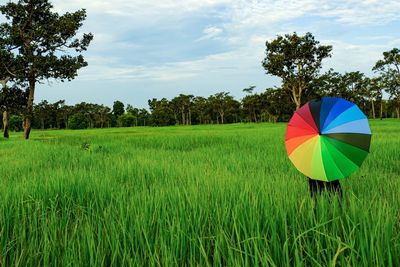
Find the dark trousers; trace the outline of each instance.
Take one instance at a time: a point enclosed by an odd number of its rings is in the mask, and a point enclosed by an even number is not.
[[[314,198],[318,195],[319,195],[325,191],[329,193],[336,194],[338,194],[339,198],[342,198],[342,192],[339,180],[337,180],[330,182],[326,182],[312,179],[308,177],[309,188],[311,197]]]

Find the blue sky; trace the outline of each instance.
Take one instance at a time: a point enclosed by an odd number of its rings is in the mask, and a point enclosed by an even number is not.
[[[400,1],[319,1],[315,0],[293,1],[265,1],[189,0],[184,1],[172,0],[68,0],[54,0],[53,5],[58,12],[72,11],[85,7],[88,15],[81,32],[92,32],[95,37],[85,56],[90,66],[79,71],[79,75],[74,81],[62,83],[55,81],[46,82],[38,86],[35,102],[45,99],[52,101],[64,99],[71,105],[82,101],[100,103],[111,106],[116,99],[140,107],[147,107],[147,100],[151,98],[170,98],[181,93],[188,93],[205,96],[222,91],[229,91],[237,98],[243,97],[242,89],[250,85],[256,85],[258,93],[268,87],[279,85],[279,79],[265,74],[261,64],[265,52],[265,41],[274,39],[278,34],[312,32],[321,43],[333,46],[332,58],[326,59],[323,64],[325,70],[331,68],[340,72],[360,70],[372,76],[371,68],[384,52],[394,47],[400,47]]]

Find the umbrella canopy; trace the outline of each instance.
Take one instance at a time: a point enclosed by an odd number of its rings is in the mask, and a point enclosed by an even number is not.
[[[359,108],[353,103],[342,98],[330,97],[325,97],[319,100],[313,100],[307,103],[295,112],[288,124],[285,139],[285,144],[288,155],[291,161],[300,172],[313,179],[325,181],[331,181],[341,179],[347,177],[359,168],[369,152],[371,137],[371,132],[367,118]]]

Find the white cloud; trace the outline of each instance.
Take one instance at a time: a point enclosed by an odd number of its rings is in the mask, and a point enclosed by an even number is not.
[[[204,29],[203,32],[204,35],[195,41],[200,41],[210,39],[215,39],[223,33],[223,29],[218,27],[213,26],[209,26]]]
[[[383,51],[387,50],[387,47],[384,45],[370,44],[361,45],[353,44],[348,42],[337,40],[324,40],[321,42],[331,44],[333,47],[332,57],[326,60],[324,65],[324,69],[334,68],[337,71],[342,72],[360,71],[365,73],[368,75],[373,75],[372,68],[375,64],[377,60],[381,57]]]
[[[79,79],[90,80],[106,79],[111,80],[144,81],[188,81],[201,77],[205,80],[210,73],[220,73],[219,78],[224,79],[230,75],[246,75],[252,80],[252,73],[264,73],[260,63],[264,56],[265,41],[273,38],[277,35],[295,31],[302,33],[311,30],[322,44],[333,44],[333,57],[327,60],[325,65],[340,71],[362,70],[368,72],[387,47],[376,43],[384,42],[392,46],[399,45],[400,41],[394,37],[379,33],[375,36],[355,36],[354,43],[350,40],[345,41],[338,35],[320,40],[317,35],[327,30],[318,28],[319,19],[345,27],[366,27],[400,20],[400,1],[344,0],[337,1],[325,0],[299,0],[295,1],[285,0],[278,1],[272,0],[153,0],[149,1],[137,0],[54,0],[55,9],[64,12],[86,7],[88,14],[88,23],[85,22],[85,29],[95,34],[93,45],[89,50],[88,67],[82,70]],[[134,40],[121,41],[121,36],[139,29],[164,28],[170,30],[179,23],[185,24],[195,14],[207,14],[218,18],[217,22],[204,23],[193,41],[201,41],[205,43],[211,40],[219,42],[229,48],[229,52],[210,54],[194,60],[171,60],[167,62],[150,62],[146,65],[127,62],[125,58],[119,58],[99,53],[111,46],[116,50],[128,51],[138,47]],[[311,27],[296,24],[303,17],[311,18]],[[163,53],[168,53],[168,47],[164,47]]]
[[[150,1],[136,0],[71,0],[67,1],[61,0],[54,0],[54,6],[60,11],[69,11],[84,7],[89,11],[95,13],[113,14],[114,15],[131,17],[136,18],[143,18],[153,14],[153,15],[157,14],[160,16],[167,16],[171,14],[177,15],[181,13],[190,12],[222,4],[229,4],[230,0],[204,0],[200,1],[196,0],[187,0],[183,1],[179,0],[154,0]],[[157,17],[152,17],[151,19],[157,19]]]
[[[396,0],[375,1],[375,0],[364,1],[356,0],[343,0],[339,1],[324,1],[324,4],[320,6],[320,10],[319,15],[328,17],[337,18],[338,21],[347,24],[363,25],[378,24],[384,24],[400,18],[400,2]]]

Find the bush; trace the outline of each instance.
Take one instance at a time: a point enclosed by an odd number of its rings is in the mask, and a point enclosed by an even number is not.
[[[9,119],[9,129],[10,131],[14,131],[18,132],[23,130],[23,120],[21,116],[17,115],[11,115]]]
[[[73,115],[68,119],[68,128],[71,129],[84,129],[88,128],[89,124],[89,122],[85,115],[80,113],[77,113]]]
[[[122,115],[121,115],[118,120],[119,121],[119,125],[123,127],[128,127],[135,126],[136,118],[135,116],[129,113],[127,113]]]

